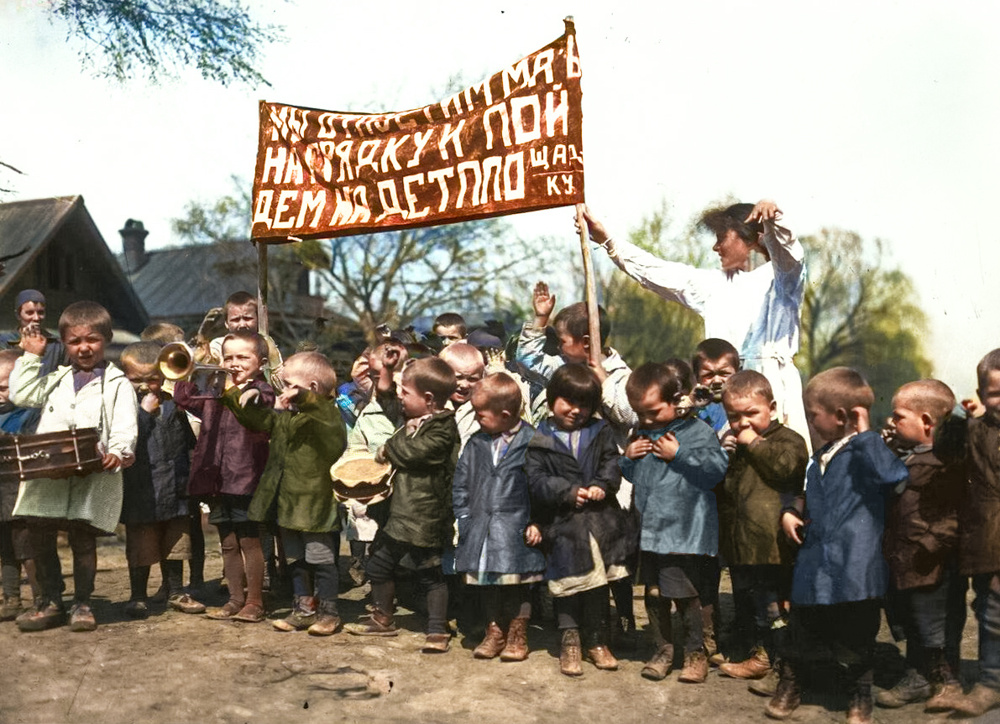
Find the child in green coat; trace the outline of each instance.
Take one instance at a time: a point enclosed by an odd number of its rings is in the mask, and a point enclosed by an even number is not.
[[[223,397],[223,402],[248,429],[269,432],[270,444],[268,462],[250,505],[249,515],[252,520],[265,521],[269,510],[275,509],[285,555],[292,560],[291,573],[295,602],[291,615],[272,624],[279,631],[305,630],[314,635],[331,635],[339,628],[337,563],[340,525],[329,469],[346,448],[346,429],[332,394],[336,387],[336,374],[327,359],[316,351],[292,355],[285,363],[280,373],[283,389],[273,409],[255,405],[256,391],[252,389],[240,396],[238,390],[232,390]]]

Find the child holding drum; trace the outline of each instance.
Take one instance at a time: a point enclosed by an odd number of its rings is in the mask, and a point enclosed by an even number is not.
[[[96,536],[113,532],[119,520],[123,494],[121,467],[132,463],[137,437],[137,398],[123,371],[105,360],[105,346],[112,340],[112,322],[107,310],[95,302],[83,301],[69,305],[59,319],[59,333],[70,363],[46,375],[39,376],[47,340],[36,330],[24,336],[25,354],[17,360],[10,377],[11,400],[15,405],[43,408],[37,431],[43,433],[95,426],[99,431],[103,470],[87,475],[56,479],[33,479],[23,481],[14,514],[28,519],[29,540],[35,556],[36,573],[41,591],[36,607],[15,620],[22,631],[40,630],[63,624],[66,615],[62,600],[62,577],[56,547],[58,530],[67,530],[73,555],[74,600],[69,619],[71,631],[92,631],[97,625],[90,607],[97,567]]]

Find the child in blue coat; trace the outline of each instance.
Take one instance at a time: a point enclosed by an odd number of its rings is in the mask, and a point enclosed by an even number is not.
[[[658,616],[656,651],[641,673],[644,677],[656,680],[664,679],[672,667],[671,602],[675,602],[685,628],[685,664],[678,680],[689,683],[703,683],[708,673],[708,661],[704,646],[701,597],[712,586],[717,565],[719,526],[714,489],[724,478],[728,461],[712,428],[698,418],[679,418],[676,405],[683,394],[682,382],[675,370],[663,363],[644,363],[632,373],[625,388],[639,421],[637,431],[620,462],[623,473],[635,485],[635,503],[641,517],[640,547],[643,571],[650,597],[659,599],[651,616]]]
[[[473,390],[471,401],[480,430],[470,438],[458,462],[453,485],[454,512],[458,522],[459,538],[456,553],[456,569],[465,575],[465,584],[478,587],[487,624],[486,635],[474,652],[475,658],[490,659],[499,655],[502,661],[521,661],[528,657],[526,633],[531,611],[529,584],[541,580],[545,562],[541,552],[525,545],[524,536],[530,513],[527,478],[524,466],[528,446],[535,429],[521,420],[522,393],[516,381],[506,373],[500,372],[485,377]]]
[[[888,449],[878,432],[869,429],[869,410],[874,401],[874,393],[857,370],[838,366],[814,376],[803,393],[807,418],[817,448],[807,472],[804,507],[801,500],[782,511],[782,528],[800,546],[793,572],[788,644],[780,655],[780,679],[776,693],[764,712],[773,719],[787,719],[801,703],[799,681],[805,655],[829,648],[845,670],[851,691],[847,720],[856,724],[872,721],[873,658],[882,602],[888,583],[888,568],[881,551],[888,491],[908,477],[907,467]]]

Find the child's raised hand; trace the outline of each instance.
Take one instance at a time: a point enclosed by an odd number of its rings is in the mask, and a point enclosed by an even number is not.
[[[773,220],[779,217],[782,213],[774,201],[766,200],[761,200],[755,205],[753,209],[745,220],[745,222]]]
[[[525,528],[524,537],[525,543],[530,546],[538,546],[542,541],[542,535],[538,526],[534,524],[530,524]]]
[[[652,452],[652,443],[648,437],[640,436],[632,440],[626,448],[624,455],[629,459],[634,460],[639,459]]]
[[[801,531],[804,526],[804,521],[798,516],[790,512],[784,512],[781,517],[781,527],[787,537],[797,544],[801,545],[803,541]]]
[[[857,432],[865,432],[871,429],[869,412],[868,408],[862,406],[858,406],[851,409],[851,418]]]
[[[20,347],[25,351],[39,356],[43,355],[47,344],[47,340],[38,327],[31,325],[22,330],[20,343]]]
[[[540,281],[534,286],[532,301],[533,309],[536,319],[544,319],[546,322],[553,312],[555,304],[555,295],[550,293],[547,283]]]
[[[655,441],[652,445],[652,451],[654,456],[667,462],[674,460],[679,449],[679,442],[673,432],[667,432]]]
[[[590,500],[595,502],[603,500],[606,496],[606,493],[603,489],[595,485],[593,485],[587,488],[589,501]]]
[[[727,453],[732,454],[736,451],[738,443],[738,435],[731,429],[726,431],[720,441],[721,446]]]

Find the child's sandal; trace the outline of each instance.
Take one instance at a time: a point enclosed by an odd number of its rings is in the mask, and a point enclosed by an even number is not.
[[[211,619],[220,620],[229,620],[233,618],[241,611],[243,607],[231,601],[219,608],[211,608],[206,611],[206,617]]]
[[[258,623],[265,620],[266,613],[263,607],[256,604],[246,604],[239,612],[232,616],[232,620],[249,623]]]

